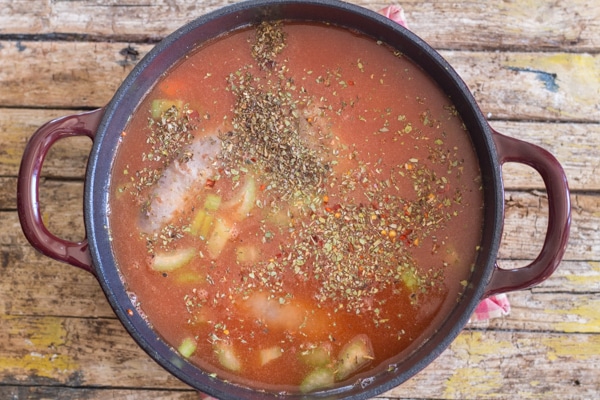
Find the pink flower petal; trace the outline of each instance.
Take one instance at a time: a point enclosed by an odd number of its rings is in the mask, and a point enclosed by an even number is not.
[[[408,26],[404,11],[399,5],[391,5],[380,10],[379,13],[408,29]]]

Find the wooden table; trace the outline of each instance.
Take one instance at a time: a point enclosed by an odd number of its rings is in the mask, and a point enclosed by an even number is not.
[[[573,219],[571,238],[564,262],[552,277],[534,289],[509,294],[513,311],[505,317],[470,325],[436,361],[409,381],[380,398],[597,398],[600,394],[600,116],[600,3],[596,0],[430,1],[408,0],[402,3],[411,29],[441,52],[468,84],[494,129],[545,147],[557,157],[566,170],[572,191]],[[57,0],[0,0],[0,399],[150,399],[196,399],[198,394],[163,370],[136,346],[114,315],[93,275],[49,259],[32,250],[21,233],[16,208],[16,179],[23,147],[36,128],[49,119],[105,105],[136,62],[161,38],[193,18],[233,1],[163,0],[147,1]],[[506,191],[506,222],[499,262],[506,267],[521,266],[534,258],[539,251],[547,222],[547,201],[541,178],[528,168],[511,164],[504,167]],[[92,143],[85,139],[70,139],[54,147],[45,165],[42,197],[44,220],[57,235],[76,241],[84,236],[81,207],[85,162]],[[376,0],[356,0],[361,5],[377,11],[390,3]]]

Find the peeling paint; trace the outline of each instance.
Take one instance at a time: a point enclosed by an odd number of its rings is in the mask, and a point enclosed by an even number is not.
[[[600,333],[600,299],[594,299],[584,304],[578,304],[577,306],[570,309],[546,309],[545,312],[550,314],[566,316],[565,321],[558,322],[556,325],[556,329],[567,333]]]
[[[514,67],[508,67],[509,70],[520,72],[527,72],[536,74],[537,79],[541,81],[544,85],[546,89],[552,92],[557,92],[559,88],[558,84],[556,83],[557,73],[551,73],[540,70],[530,68]]]
[[[472,362],[479,363],[491,357],[496,357],[500,354],[507,353],[514,347],[512,343],[508,341],[499,341],[492,338],[488,338],[484,337],[483,333],[479,331],[475,331],[471,332],[464,332],[455,339],[451,346],[452,351],[459,357],[467,358]]]
[[[33,321],[5,315],[0,317],[3,327],[9,338],[15,342],[20,341],[19,345],[15,345],[10,348],[0,352],[0,369],[11,372],[16,376],[23,374],[55,379],[57,375],[65,375],[70,376],[78,370],[78,366],[70,356],[61,351],[66,344],[67,332],[61,319],[53,317],[45,317],[37,318]]]
[[[502,397],[502,392],[503,378],[499,371],[484,370],[476,367],[467,367],[463,368],[458,368],[452,376],[445,381],[444,398],[484,398]]]
[[[14,375],[18,376],[20,372],[30,375],[47,378],[56,379],[57,375],[65,375],[69,376],[77,371],[77,365],[69,356],[57,354],[48,354],[44,355],[39,353],[31,353],[21,357],[4,357],[0,356],[0,368],[4,371],[20,371]]]
[[[570,105],[579,104],[578,111],[582,106],[591,113],[600,110],[598,103],[598,96],[600,92],[600,56],[584,53],[580,54],[570,53],[555,53],[549,54],[531,53],[522,53],[503,61],[503,68],[519,71],[535,72],[537,76],[546,86],[556,84],[556,91],[549,91],[555,104],[545,107],[547,111],[568,117],[567,113],[574,111]]]
[[[592,290],[600,290],[600,262],[587,262],[590,267],[590,271],[583,274],[568,274],[564,277],[569,281],[575,284],[581,285],[583,287],[589,288]],[[592,213],[595,217],[600,216],[600,211]]]
[[[561,359],[565,359],[579,361],[585,361],[589,359],[596,359],[600,353],[600,336],[592,335],[578,335],[580,336],[564,338],[564,336],[544,337],[540,338],[541,344],[548,348],[547,357],[548,360],[553,362]]]

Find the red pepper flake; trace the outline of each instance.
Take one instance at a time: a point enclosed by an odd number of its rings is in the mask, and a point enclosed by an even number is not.
[[[207,179],[206,184],[205,182],[205,187],[208,188],[213,188],[215,185],[216,181],[212,179]]]

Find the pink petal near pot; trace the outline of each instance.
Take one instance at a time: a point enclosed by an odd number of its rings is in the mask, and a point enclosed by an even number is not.
[[[379,13],[395,22],[408,29],[409,29],[406,17],[404,11],[402,7],[398,5],[390,5],[380,10]]]

